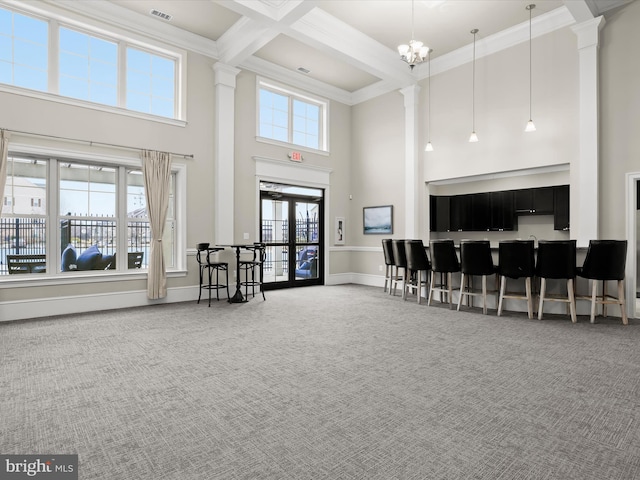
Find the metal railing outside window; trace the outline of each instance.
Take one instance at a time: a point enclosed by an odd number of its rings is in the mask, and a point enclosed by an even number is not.
[[[8,275],[7,260],[7,255],[19,255],[46,254],[46,220],[41,218],[15,217],[2,217],[0,221],[0,275]],[[69,243],[73,244],[79,254],[92,245],[97,245],[103,255],[113,255],[116,251],[116,221],[108,220],[64,219],[60,223],[61,249],[64,250]],[[147,268],[151,238],[150,224],[145,221],[129,221],[127,229],[128,245],[128,252],[144,252],[142,268]],[[53,261],[50,256],[49,263],[53,266]]]

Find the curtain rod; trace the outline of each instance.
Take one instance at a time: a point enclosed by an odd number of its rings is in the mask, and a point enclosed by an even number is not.
[[[90,146],[107,146],[122,149],[131,150],[135,151],[136,150],[141,151],[146,149],[127,146],[103,142],[99,142],[87,140],[77,139],[66,137],[30,132],[0,128],[0,130],[8,131],[8,132],[33,136],[50,138],[88,144]],[[194,154],[188,154],[169,152],[168,153],[174,156],[180,156],[186,158],[194,158]]]

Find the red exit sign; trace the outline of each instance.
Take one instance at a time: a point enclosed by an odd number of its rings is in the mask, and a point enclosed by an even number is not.
[[[301,152],[292,151],[289,155],[289,157],[292,161],[301,162],[303,160]]]

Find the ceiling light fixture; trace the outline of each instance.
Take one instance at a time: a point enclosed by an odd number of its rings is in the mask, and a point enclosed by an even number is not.
[[[529,20],[529,114],[529,120],[526,125],[525,132],[532,132],[536,131],[535,125],[532,119],[532,31],[531,27],[532,21],[532,11],[536,6],[535,4],[531,4],[525,7],[529,12],[530,19]]]
[[[469,138],[469,142],[473,143],[478,141],[478,137],[475,131],[475,67],[476,45],[476,35],[479,30],[474,28],[471,32],[474,36],[473,45],[473,53],[472,88],[472,132]]]
[[[409,64],[411,71],[415,65],[424,62],[428,55],[429,51],[429,47],[425,46],[421,41],[414,40],[414,1],[412,0],[412,34],[411,39],[408,45],[404,44],[398,46],[398,51],[402,60]]]
[[[428,89],[428,107],[427,130],[427,137],[428,141],[425,148],[425,151],[430,152],[434,150],[433,146],[430,139],[431,115],[431,88],[430,84],[431,76],[431,54],[433,50],[429,51],[428,76],[428,83],[427,81]]]

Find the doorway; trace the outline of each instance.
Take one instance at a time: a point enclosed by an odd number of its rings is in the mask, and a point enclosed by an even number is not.
[[[323,230],[324,220],[324,193],[322,189],[260,181],[260,241],[266,245],[266,259],[264,265],[264,289],[271,289],[324,284],[324,234]]]

